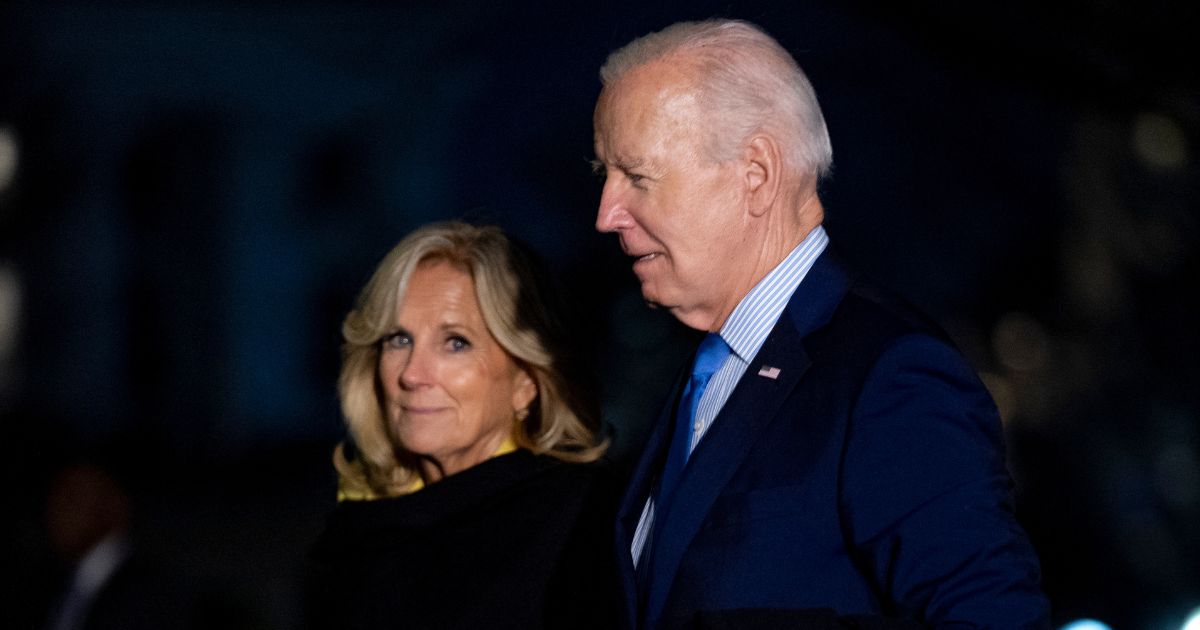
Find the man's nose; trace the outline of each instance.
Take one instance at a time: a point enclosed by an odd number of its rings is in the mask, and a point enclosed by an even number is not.
[[[632,225],[632,218],[620,197],[615,187],[615,183],[610,179],[605,184],[599,205],[595,226],[598,231],[603,233],[614,232]]]

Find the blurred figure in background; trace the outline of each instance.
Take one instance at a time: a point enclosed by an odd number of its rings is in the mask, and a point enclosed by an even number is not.
[[[46,520],[48,540],[54,552],[68,565],[69,571],[66,582],[47,622],[46,630],[78,630],[176,628],[193,627],[194,609],[187,591],[147,554],[136,546],[132,532],[133,500],[127,487],[111,466],[91,461],[79,461],[62,467],[53,478],[47,495]]]
[[[382,261],[343,324],[344,347],[339,392],[350,439],[336,450],[334,460],[340,479],[339,503],[313,553],[323,569],[317,580],[314,622],[326,628],[612,628],[614,575],[610,552],[615,488],[596,464],[608,445],[596,435],[599,414],[586,401],[568,363],[574,359],[544,271],[498,229],[453,222],[425,226],[406,237]]]

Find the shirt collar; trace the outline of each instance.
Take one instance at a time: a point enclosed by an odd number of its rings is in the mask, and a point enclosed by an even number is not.
[[[828,245],[829,239],[823,227],[818,225],[773,269],[750,290],[733,311],[720,330],[720,335],[739,359],[748,365],[753,360],[784,309],[788,301],[815,261]]]
[[[116,570],[121,563],[130,553],[130,541],[124,533],[113,533],[108,535],[100,542],[90,549],[78,565],[75,574],[74,587],[80,592],[90,595],[98,591],[101,587]]]
[[[492,455],[493,458],[516,451],[518,447],[513,437],[509,434]],[[405,494],[410,494],[418,491],[424,488],[426,484],[420,476],[416,476],[412,484],[406,490]]]
[[[345,478],[339,475],[339,485],[337,493],[337,501],[367,501],[387,498],[368,489],[360,490],[351,487],[346,482]],[[509,434],[490,457],[496,457],[514,452],[519,448],[511,434]],[[422,490],[426,485],[423,480],[418,474],[411,483],[399,494],[404,495]],[[514,431],[518,429],[514,426]]]

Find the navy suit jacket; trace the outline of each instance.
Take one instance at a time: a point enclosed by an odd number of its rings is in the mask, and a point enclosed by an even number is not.
[[[714,614],[776,619],[773,627],[791,611],[800,628],[818,612],[913,620],[933,627],[1048,628],[1048,605],[1040,589],[1037,558],[1013,516],[1000,421],[992,400],[964,359],[939,329],[903,304],[859,280],[826,249],[794,293],[780,319],[687,463],[670,505],[659,506],[646,554],[654,554],[655,577],[641,603],[629,548],[640,514],[665,459],[682,383],[677,385],[650,436],[619,509],[616,537],[624,623],[630,627],[695,627]],[[780,368],[776,379],[758,375],[763,366]]]

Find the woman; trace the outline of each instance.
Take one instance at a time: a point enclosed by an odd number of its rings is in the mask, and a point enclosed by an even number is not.
[[[596,418],[565,376],[563,336],[537,267],[497,229],[454,222],[426,226],[409,235],[384,258],[343,324],[344,348],[339,391],[350,440],[335,451],[334,463],[340,477],[338,505],[313,554],[324,567],[317,594],[316,617],[319,626],[342,628],[472,628],[611,627],[611,508],[616,492],[594,463],[608,446],[594,433]]]

